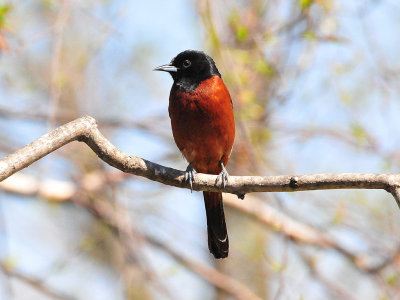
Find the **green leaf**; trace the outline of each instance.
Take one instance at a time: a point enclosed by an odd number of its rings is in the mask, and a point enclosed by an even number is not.
[[[230,24],[234,31],[237,41],[241,43],[243,42],[248,38],[249,34],[248,28],[242,24],[244,23],[241,22],[240,16],[237,10],[232,10],[228,18]]]
[[[349,104],[353,102],[354,102],[354,98],[352,96],[349,92],[345,92],[345,91],[340,93],[340,97],[341,101],[342,101],[347,104]]]
[[[315,0],[299,0],[300,5],[302,10],[304,10],[310,7],[311,5],[314,1]]]
[[[239,42],[243,42],[247,39],[248,35],[248,29],[242,25],[241,25],[236,28],[236,37]]]
[[[260,74],[268,76],[270,76],[274,74],[274,71],[270,64],[267,61],[263,59],[259,59],[256,63],[255,65],[256,71]]]
[[[359,144],[366,142],[367,138],[367,134],[363,128],[358,124],[352,124],[351,126],[351,130],[353,135],[356,139]]]
[[[18,261],[16,257],[7,257],[3,262],[4,267],[8,272],[12,272],[14,270],[18,263]]]
[[[308,40],[315,40],[316,38],[316,34],[314,32],[310,31],[306,31],[303,33],[303,37]]]
[[[6,19],[7,14],[8,14],[12,7],[11,8],[11,4],[2,4],[4,5],[0,5],[0,27],[4,27]]]
[[[257,144],[261,144],[270,141],[272,138],[272,131],[267,128],[259,128],[261,129],[256,129],[251,132],[250,137],[251,142]]]
[[[399,278],[400,277],[396,274],[390,274],[392,275],[388,275],[385,279],[388,285],[394,285],[398,282]]]

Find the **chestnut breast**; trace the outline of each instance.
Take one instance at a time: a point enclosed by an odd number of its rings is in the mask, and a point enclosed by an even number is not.
[[[221,170],[219,163],[221,159],[226,166],[230,155],[235,135],[235,126],[233,110],[230,94],[222,80],[219,76],[213,76],[201,82],[195,90],[191,92],[185,92],[174,86],[171,90],[169,102],[169,112],[174,139],[178,147],[184,156],[197,172],[218,174]]]

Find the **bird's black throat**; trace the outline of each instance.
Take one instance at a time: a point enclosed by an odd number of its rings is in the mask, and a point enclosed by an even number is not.
[[[186,50],[177,55],[171,62],[170,66],[171,65],[177,68],[177,72],[169,72],[173,78],[174,82],[174,87],[185,92],[191,92],[197,89],[197,88],[201,82],[210,78],[213,76],[217,76],[222,77],[218,70],[213,59],[202,51]]]
[[[191,92],[195,91],[202,81],[203,81],[211,77],[210,75],[209,77],[203,78],[199,78],[195,79],[191,78],[180,78],[174,81],[173,87],[174,87],[184,92]]]

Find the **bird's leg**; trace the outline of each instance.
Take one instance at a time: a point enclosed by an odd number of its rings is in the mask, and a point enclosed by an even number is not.
[[[226,183],[228,180],[229,175],[222,161],[219,161],[220,165],[222,169],[222,170],[219,174],[216,180],[216,184],[221,178],[221,183],[223,188],[225,188],[226,184]]]
[[[193,189],[194,175],[195,174],[197,173],[192,166],[192,165],[190,162],[186,169],[186,171],[184,177],[185,181],[189,181],[191,191],[191,193]]]

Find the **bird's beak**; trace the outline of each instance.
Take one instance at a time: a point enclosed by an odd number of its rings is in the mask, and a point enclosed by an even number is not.
[[[153,71],[158,71],[173,72],[177,72],[178,70],[179,69],[174,66],[169,64],[164,64],[166,65],[162,65],[153,69]]]

